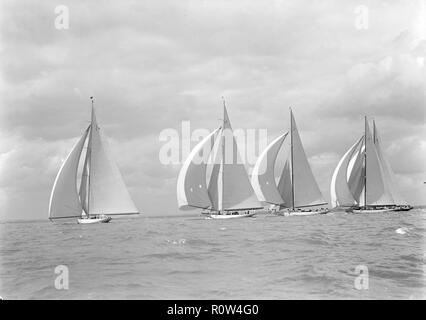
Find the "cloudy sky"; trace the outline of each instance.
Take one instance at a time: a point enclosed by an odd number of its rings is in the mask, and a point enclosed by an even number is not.
[[[1,0],[0,15],[0,219],[46,219],[51,188],[61,163],[86,127],[90,116],[89,96],[96,96],[98,119],[108,136],[112,151],[139,210],[149,215],[173,214],[178,212],[176,198],[176,178],[181,165],[163,165],[159,160],[159,151],[164,143],[159,140],[160,131],[169,128],[180,130],[182,121],[191,120],[191,129],[217,127],[222,110],[220,96],[226,96],[229,115],[234,128],[251,129],[267,129],[269,142],[289,127],[288,107],[292,106],[307,155],[324,196],[328,199],[331,175],[341,156],[363,132],[363,115],[376,119],[384,147],[404,196],[411,204],[425,204],[426,161],[425,111],[425,88],[426,24],[425,1],[349,1],[327,0],[319,1],[273,0],[266,2],[244,0],[116,1],[58,1]],[[69,29],[55,29],[55,9],[60,4],[69,8]]]

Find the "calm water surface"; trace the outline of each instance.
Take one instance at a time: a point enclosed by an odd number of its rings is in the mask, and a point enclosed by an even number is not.
[[[328,215],[305,217],[281,217],[262,215],[252,218],[223,221],[207,220],[201,217],[133,217],[114,219],[109,224],[79,225],[75,223],[52,223],[47,221],[27,222],[4,222],[0,224],[0,296],[6,299],[255,299],[426,299],[425,252],[426,211],[418,209],[409,212],[368,215],[357,215],[338,212]],[[69,290],[56,290],[54,284],[56,276],[54,269],[59,265],[66,265],[69,269]],[[358,265],[368,266],[369,290],[357,290],[354,285],[357,275],[355,271]]]

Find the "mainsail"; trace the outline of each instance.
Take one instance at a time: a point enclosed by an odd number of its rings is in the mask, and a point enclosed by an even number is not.
[[[293,188],[291,170],[291,160],[287,159],[285,162],[283,170],[279,180],[278,187],[278,191],[282,197],[284,201],[284,203],[283,207],[292,208],[294,207],[293,196]]]
[[[49,209],[49,218],[52,219],[58,218],[87,216],[99,214],[117,215],[124,214],[135,214],[139,213],[132,200],[128,192],[118,168],[112,159],[107,144],[106,139],[102,137],[101,130],[97,123],[94,108],[92,102],[92,117],[90,125],[63,164],[60,170],[53,186]],[[84,163],[79,192],[77,190],[77,172],[83,147],[88,136],[87,150]]]
[[[218,189],[222,196],[222,200],[218,207],[213,209],[221,211],[224,210],[238,210],[262,208],[262,206],[257,199],[248,177],[246,169],[240,158],[239,152],[225,105],[224,106],[224,115],[221,139],[222,147],[222,158],[219,176],[221,176],[220,183],[218,185]]]
[[[244,165],[240,160],[237,146],[225,105],[224,106],[224,113],[223,126],[217,129],[204,139],[194,148],[185,162],[179,174],[177,186],[177,194],[179,209],[185,209],[190,207],[201,208],[207,208],[217,211],[245,210],[262,208],[254,193],[253,189],[251,185]],[[213,167],[207,189],[206,176],[208,159],[214,158]],[[200,163],[194,163],[194,158],[203,150]],[[212,150],[215,145],[216,154],[212,154]]]
[[[208,186],[208,193],[211,203],[209,208],[217,210],[222,206],[223,201],[222,198],[222,192],[219,191],[222,190],[222,179],[221,170],[222,164],[221,166],[222,158],[222,140],[223,139],[219,138],[214,141],[214,145],[209,158],[209,161],[212,161],[212,166],[211,173]]]
[[[385,180],[386,180],[386,184],[396,205],[406,205],[408,204],[401,194],[399,190],[397,185],[395,176],[393,171],[388,160],[385,156],[382,150],[378,131],[375,124],[375,121],[373,121],[373,131],[374,143],[377,149],[377,152],[383,168]]]
[[[89,215],[95,214],[106,214],[111,215],[139,213],[128,192],[119,170],[111,156],[107,142],[103,137],[101,130],[96,121],[96,117],[93,110],[89,146],[90,155],[89,166],[89,190],[88,211]]]
[[[327,204],[323,197],[316,181],[314,177],[302,144],[292,111],[290,111],[291,117],[291,135],[292,139],[291,144],[292,144],[291,151],[291,159],[293,191],[293,207],[313,206]]]

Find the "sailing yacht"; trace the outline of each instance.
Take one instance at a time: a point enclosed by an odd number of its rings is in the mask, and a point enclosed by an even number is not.
[[[290,132],[286,132],[278,137],[267,146],[258,159],[253,170],[252,179],[252,184],[259,201],[270,206],[270,212],[280,215],[306,215],[323,214],[328,212],[327,203],[324,199],[312,172],[301,141],[293,114],[290,108]],[[286,150],[286,156],[284,162],[284,167],[282,171],[277,186],[275,169],[277,157],[281,149]]]
[[[132,201],[118,168],[111,157],[106,140],[96,120],[93,96],[92,99],[91,122],[62,165],[56,177],[51,194],[49,206],[49,220],[72,218],[78,218],[77,222],[81,224],[106,223],[111,220],[111,215],[117,215],[138,214],[139,212]],[[79,191],[77,189],[77,178],[80,159],[87,140],[87,145]]]
[[[177,197],[179,209],[183,210],[197,208],[202,209],[202,213],[211,219],[230,219],[252,217],[263,207],[256,198],[245,167],[240,159],[237,144],[227,112],[225,101],[223,101],[223,124],[211,133],[195,146],[184,163],[179,174],[177,184]],[[208,172],[208,164],[212,164],[209,182],[207,184]]]
[[[394,211],[405,211],[412,209],[402,197],[397,187],[396,181],[391,167],[382,149],[377,128],[374,120],[373,123],[373,135],[371,132],[366,116],[364,122],[364,134],[344,155],[339,162],[333,174],[331,185],[331,200],[333,207],[342,207],[355,213],[376,213]]]

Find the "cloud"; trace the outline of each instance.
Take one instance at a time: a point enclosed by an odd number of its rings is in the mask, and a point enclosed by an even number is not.
[[[418,64],[417,60],[413,57],[404,55],[394,57],[388,56],[377,62],[364,63],[358,64],[352,67],[347,74],[346,81],[337,96],[330,97],[328,106],[323,109],[327,115],[338,118],[353,117],[360,114],[373,115],[377,117],[383,117],[390,118],[397,117],[402,120],[406,120],[412,123],[421,124],[423,121],[425,97],[424,92],[425,86],[424,67]]]

